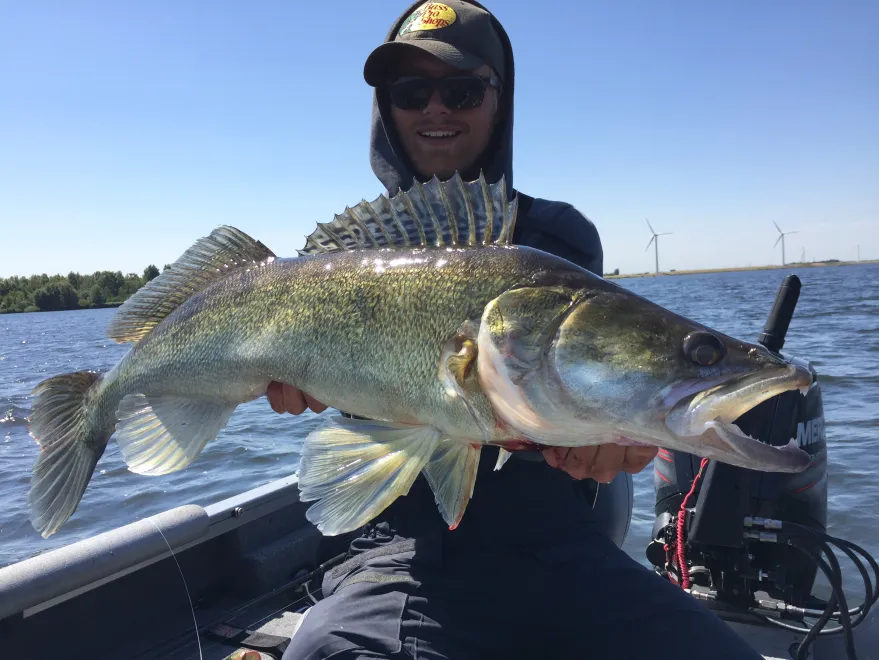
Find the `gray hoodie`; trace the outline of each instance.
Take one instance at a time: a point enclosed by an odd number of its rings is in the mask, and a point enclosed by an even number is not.
[[[594,224],[569,204],[532,197],[520,193],[520,213],[514,238],[515,243],[537,248],[569,260],[599,275],[603,275],[603,255],[600,238]],[[510,189],[514,189],[513,170],[513,133],[515,77],[513,52],[508,35],[498,21],[492,18],[506,54],[504,88],[499,109],[500,118],[491,141],[481,159],[471,171],[461,173],[465,179],[476,179],[481,169],[489,182],[497,182],[503,175]],[[370,160],[373,171],[391,196],[402,189],[408,189],[417,175],[402,147],[393,125],[388,99],[378,91],[374,95],[370,147]],[[386,41],[392,41],[402,23],[424,0],[418,0],[405,10],[387,33]],[[486,7],[472,0],[464,0],[487,11]]]

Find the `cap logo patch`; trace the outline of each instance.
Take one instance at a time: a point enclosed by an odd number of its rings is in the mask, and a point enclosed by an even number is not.
[[[419,7],[407,18],[398,32],[398,36],[402,36],[408,33],[412,32],[437,29],[447,27],[456,21],[457,16],[454,10],[449,6],[445,4],[434,2],[426,2]]]

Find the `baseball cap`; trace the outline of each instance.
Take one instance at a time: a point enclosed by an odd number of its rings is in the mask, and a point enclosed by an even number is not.
[[[504,50],[501,40],[492,23],[492,16],[484,9],[460,0],[446,0],[442,2],[425,2],[419,6],[403,21],[393,40],[377,47],[367,58],[364,68],[364,78],[369,85],[376,87],[384,83],[391,68],[407,50],[418,48],[459,69],[472,69],[484,64],[490,66],[503,82],[505,73]]]

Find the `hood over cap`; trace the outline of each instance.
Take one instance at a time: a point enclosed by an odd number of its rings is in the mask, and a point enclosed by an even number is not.
[[[395,129],[391,115],[389,97],[381,88],[382,72],[391,58],[399,57],[405,49],[420,48],[459,69],[472,69],[484,63],[493,68],[503,82],[498,111],[498,121],[486,150],[471,170],[460,172],[463,178],[473,180],[482,172],[490,184],[505,178],[508,190],[513,191],[512,161],[513,151],[513,106],[515,75],[512,48],[508,35],[497,19],[482,5],[474,0],[445,0],[441,3],[419,0],[407,8],[393,24],[383,43],[371,53],[364,66],[364,79],[375,88],[371,125],[370,160],[373,171],[391,195],[410,188],[414,179],[420,178],[404,150]],[[485,31],[493,27],[494,35]]]

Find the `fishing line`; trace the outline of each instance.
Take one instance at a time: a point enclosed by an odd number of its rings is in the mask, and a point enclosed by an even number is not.
[[[174,551],[161,529],[157,526],[151,518],[145,518],[146,521],[150,522],[159,533],[167,546],[178,569],[186,594],[193,618],[199,655],[199,660],[203,660],[202,648],[200,640],[199,630],[196,615],[186,580],[181,567],[177,559]]]
[[[310,580],[304,583],[304,588],[308,598],[313,604],[317,604],[318,600],[311,592],[309,588],[309,584]]]
[[[339,564],[346,559],[350,558],[346,551],[326,561],[311,571],[301,575],[286,583],[252,599],[237,608],[231,612],[223,615],[211,623],[207,624],[204,628],[209,628],[219,623],[236,617],[250,609],[254,606],[267,600],[282,592],[301,588],[302,584],[324,571]],[[291,605],[304,600],[307,596],[303,596],[291,603]]]

